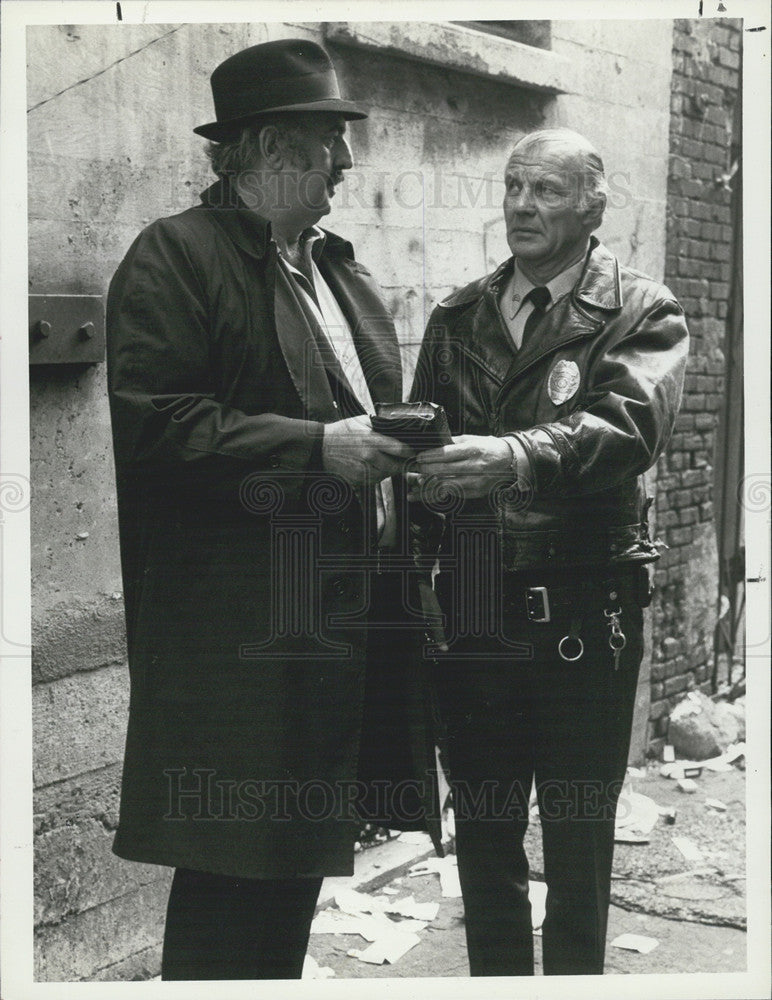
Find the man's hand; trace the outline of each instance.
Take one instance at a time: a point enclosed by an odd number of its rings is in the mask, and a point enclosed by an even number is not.
[[[483,497],[499,485],[513,485],[514,481],[512,470],[512,450],[505,439],[493,436],[463,435],[454,439],[453,444],[419,453],[410,466],[419,476],[410,476],[411,498],[416,499],[416,493],[429,478],[438,486],[447,485],[457,489],[464,499]],[[518,484],[523,487],[528,479],[528,460],[522,448],[514,441],[518,460]]]
[[[413,449],[397,440],[374,431],[367,416],[361,415],[325,425],[322,450],[323,465],[325,470],[339,476],[355,486],[374,484],[402,471],[406,461],[415,455]]]

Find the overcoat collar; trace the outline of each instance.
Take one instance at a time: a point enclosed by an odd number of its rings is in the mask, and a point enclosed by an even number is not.
[[[264,259],[272,242],[271,225],[269,221],[247,207],[229,178],[225,175],[201,193],[200,197],[204,208],[213,211],[213,216],[237,246],[248,255],[258,259]],[[321,230],[324,236],[324,246],[326,254],[337,257],[354,257],[353,248],[349,242],[325,230]]]
[[[274,271],[268,283],[273,286],[275,323],[279,343],[294,384],[311,418],[327,422],[338,418],[319,345],[319,331],[312,325],[289,278],[276,265],[276,254],[269,221],[246,207],[229,179],[225,176],[201,193],[202,208],[212,212],[212,217],[238,248],[255,260],[266,260],[267,271]],[[393,322],[373,285],[368,271],[355,260],[352,244],[333,233],[322,229],[324,239],[316,241],[313,252],[323,276],[333,291],[350,325],[364,375],[374,402],[393,402],[401,399],[401,362]],[[327,368],[345,392],[351,390],[339,366],[327,364]]]

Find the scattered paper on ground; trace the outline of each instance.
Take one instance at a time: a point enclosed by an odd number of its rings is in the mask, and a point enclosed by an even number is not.
[[[336,975],[333,969],[326,966],[320,967],[314,958],[310,955],[305,956],[302,972],[302,979],[324,979],[334,977]]]
[[[673,836],[671,840],[686,860],[693,862],[699,862],[705,860],[702,852],[696,844],[688,838],[683,836]]]
[[[649,797],[633,791],[628,785],[624,785],[617,806],[615,825],[615,840],[623,842],[636,843],[647,843],[647,836],[658,822],[660,811],[660,807]]]
[[[354,957],[364,962],[380,965],[385,963],[393,964],[409,950],[420,943],[420,938],[415,934],[396,931],[390,935],[380,938],[364,950],[351,949],[346,953],[350,957]]]
[[[715,772],[724,772],[732,769],[732,763],[745,756],[745,742],[739,742],[728,747],[724,753],[716,757],[701,762],[703,767]]]
[[[431,840],[429,834],[421,831],[406,831],[399,834],[397,838],[400,842],[410,845],[414,845],[418,846],[426,844],[427,846],[431,846]]]
[[[706,766],[708,762],[697,762],[685,760],[679,760],[673,762],[664,764],[660,769],[660,774],[664,777],[679,780],[689,775],[699,776],[702,769]]]
[[[327,909],[320,912],[314,919],[311,926],[311,934],[358,934],[368,941],[373,942],[386,934],[391,934],[395,928],[407,933],[418,933],[426,928],[428,922],[411,919],[404,920],[396,924],[384,913],[367,914],[363,913],[355,914],[346,913],[340,910]]]
[[[399,900],[393,900],[387,895],[375,897],[350,889],[342,889],[335,896],[336,909],[326,908],[316,916],[311,927],[311,934],[356,934],[373,943],[365,950],[350,949],[347,954],[362,961],[374,964],[394,963],[407,951],[420,942],[418,934],[426,929],[428,921],[435,918],[439,910],[439,903],[417,903],[412,895]],[[407,919],[394,920],[387,914],[393,914]]]
[[[545,916],[545,912],[547,888],[546,884],[541,882],[529,881],[529,899],[531,907],[531,919],[532,927],[535,931],[540,929],[543,923]]]
[[[720,812],[726,812],[728,807],[725,803],[720,800],[713,798],[706,798],[705,803],[706,806]]]
[[[339,909],[346,913],[354,915],[363,914],[396,914],[401,916],[429,922],[435,919],[439,911],[439,903],[430,902],[424,903],[417,903],[412,895],[396,900],[385,898],[375,898],[355,890],[344,889],[335,894],[335,902]]]
[[[441,894],[444,898],[461,898],[461,889],[458,876],[457,859],[456,855],[448,855],[443,858],[432,857],[411,867],[408,872],[409,877],[413,877],[435,873],[440,876]]]
[[[612,946],[623,949],[635,951],[642,954],[648,954],[657,947],[659,943],[657,939],[641,935],[637,935],[632,933],[623,933],[614,939],[611,943]]]

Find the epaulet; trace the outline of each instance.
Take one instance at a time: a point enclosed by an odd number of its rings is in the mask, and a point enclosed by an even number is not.
[[[438,304],[442,308],[448,309],[466,305],[480,298],[487,286],[492,276],[493,275],[487,275],[478,279],[455,291]]]

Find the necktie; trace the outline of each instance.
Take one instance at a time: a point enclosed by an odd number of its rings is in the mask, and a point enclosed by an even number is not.
[[[533,308],[528,316],[524,325],[521,343],[521,350],[525,347],[534,330],[545,315],[547,306],[550,302],[551,297],[548,287],[540,286],[532,289],[524,298],[523,302],[529,301],[533,303]]]

